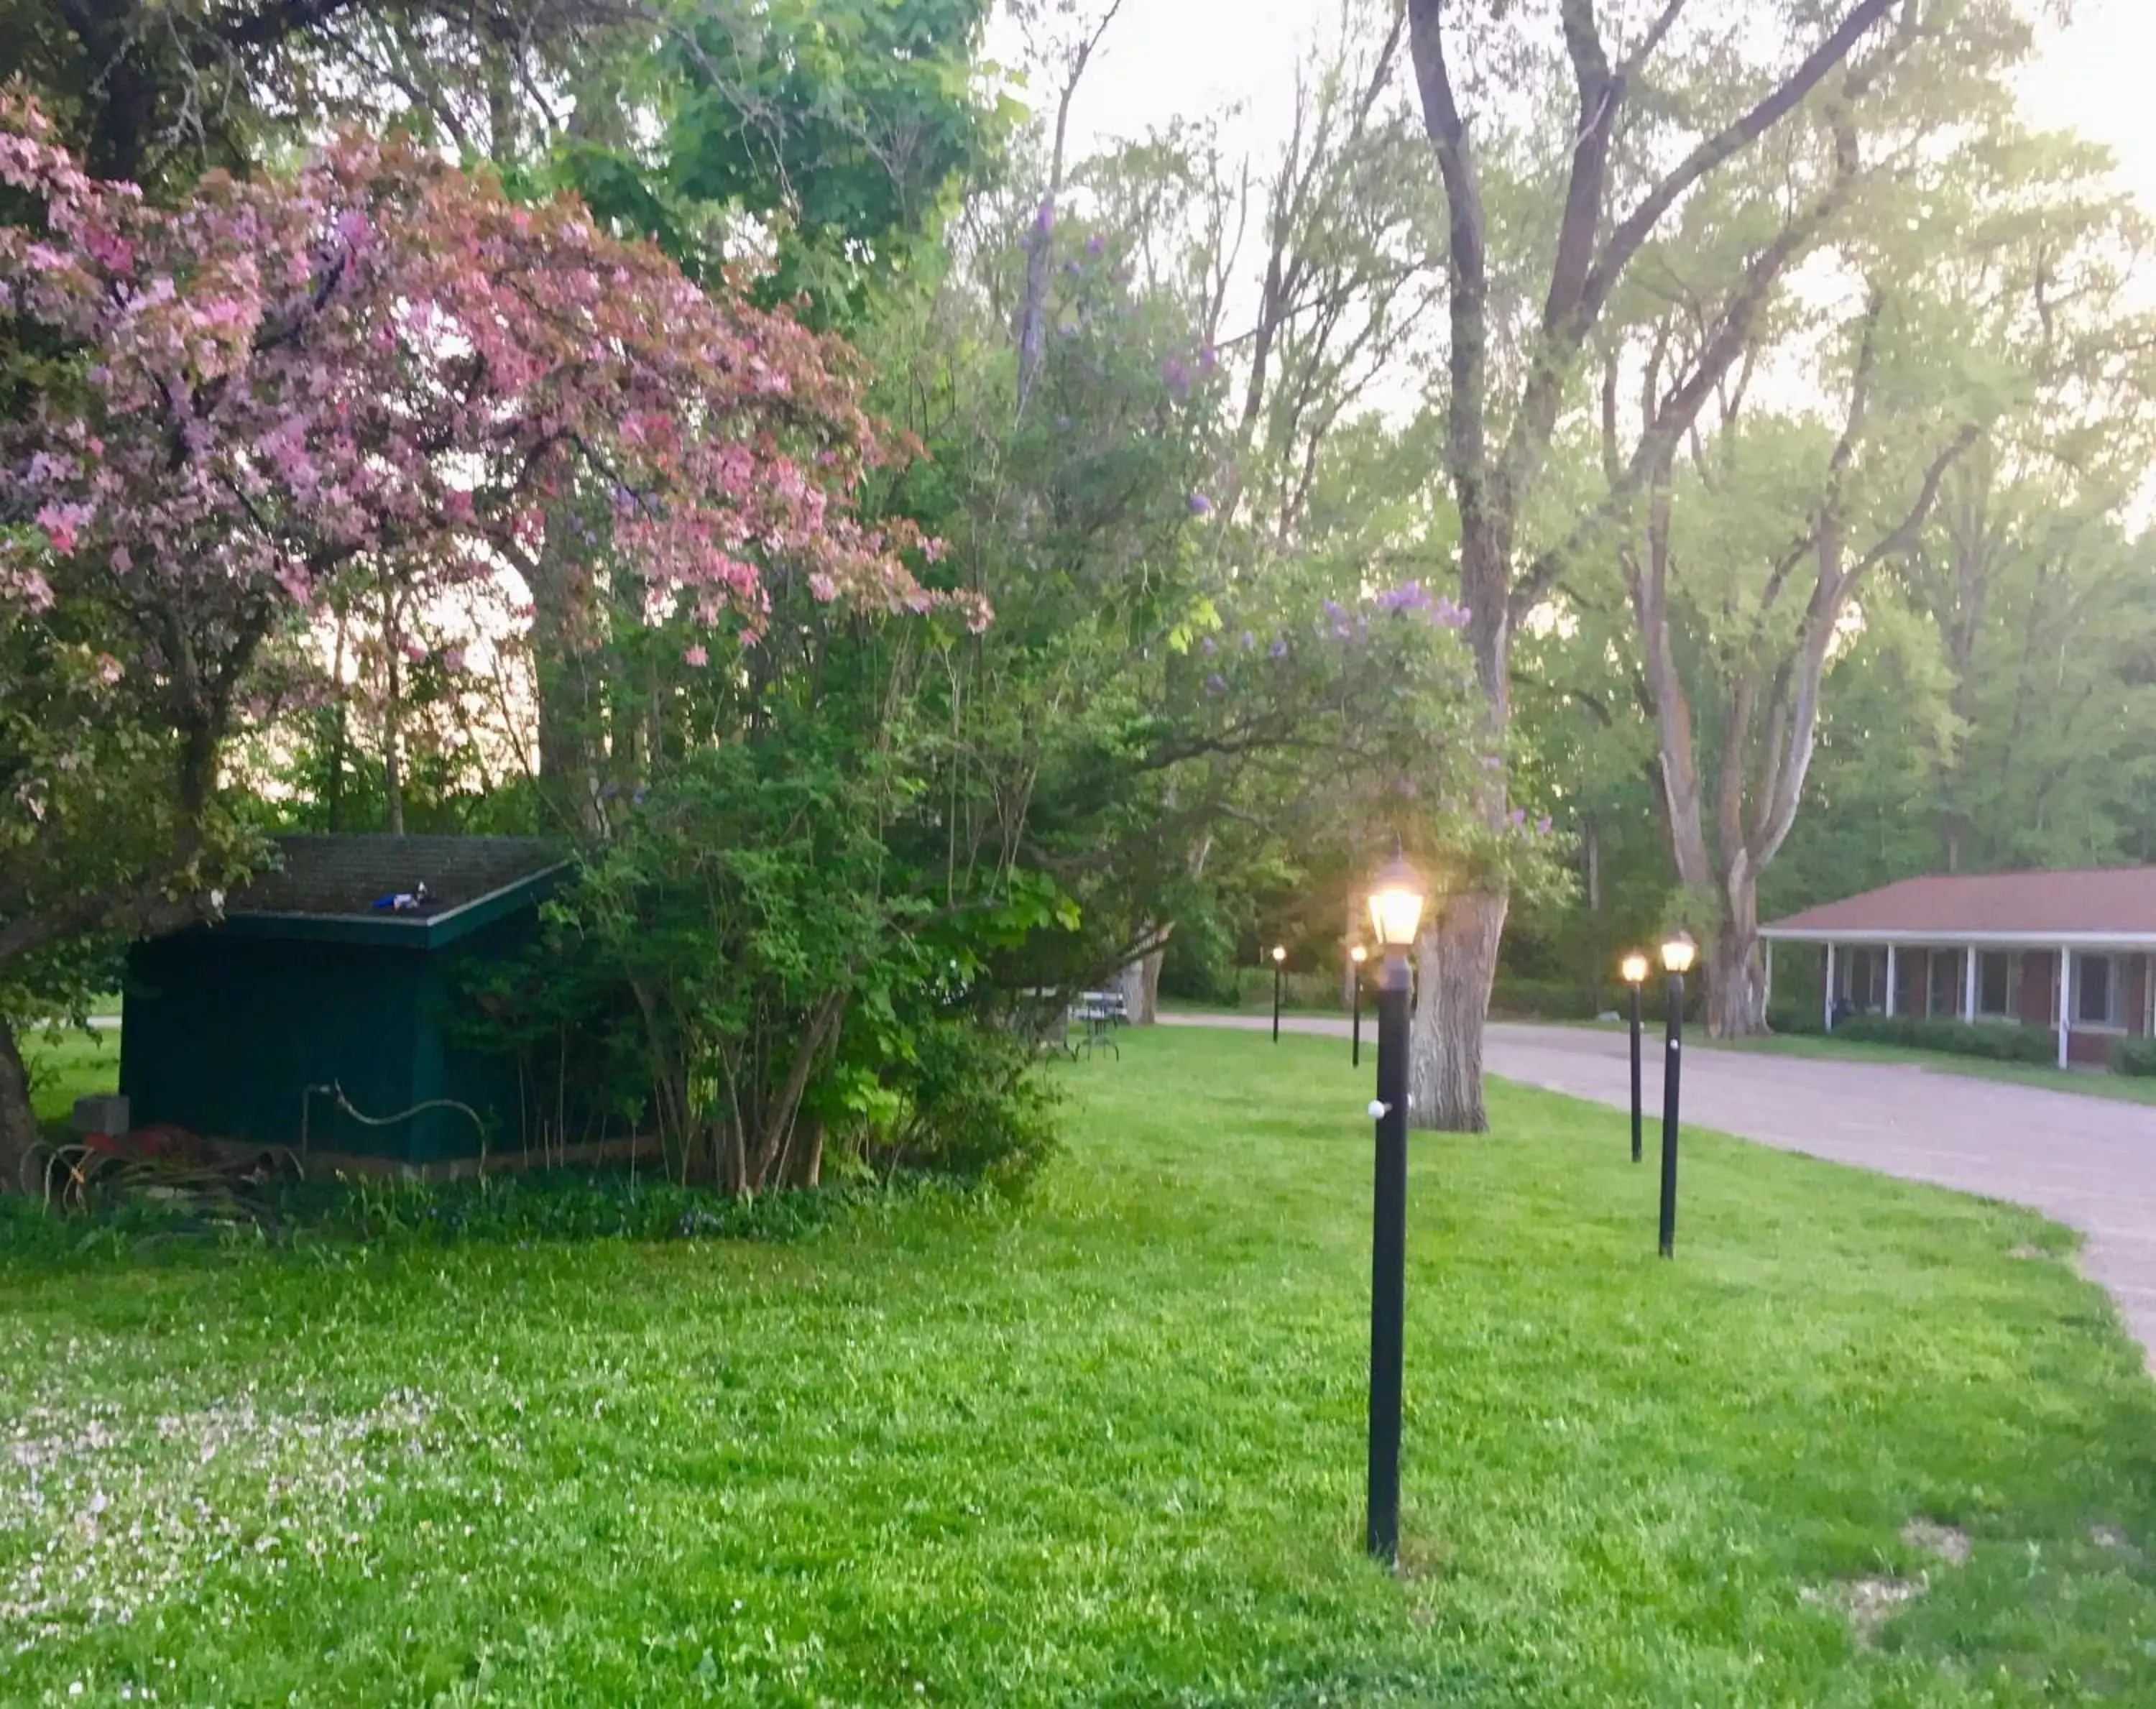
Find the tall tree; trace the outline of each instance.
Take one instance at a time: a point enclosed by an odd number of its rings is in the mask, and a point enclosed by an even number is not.
[[[1444,0],[1406,0],[1417,86],[1448,209],[1449,434],[1443,468],[1460,515],[1460,581],[1491,743],[1501,748],[1511,718],[1512,637],[1584,547],[1644,490],[1656,456],[1629,462],[1596,494],[1543,515],[1548,458],[1561,423],[1593,396],[1588,343],[1640,254],[1669,216],[1817,96],[1853,106],[1895,98],[1889,68],[1914,51],[1952,55],[1965,27],[2002,27],[1991,0],[1855,0],[1830,8],[1786,0],[1763,20],[1754,8],[1688,5],[1686,0],[1611,8],[1606,22],[1594,0],[1557,0],[1555,15],[1470,13]],[[1507,901],[1499,885],[1456,893],[1440,912],[1420,950],[1423,999],[1416,1018],[1410,1096],[1420,1125],[1473,1131],[1486,1127],[1481,1087],[1482,1030]],[[1731,286],[1730,336],[1702,348],[1698,366],[1659,403],[1660,438],[1680,439],[1741,355],[1748,286],[1763,295],[1805,245],[1771,197],[1763,208],[1767,232]],[[1541,123],[1540,103],[1494,100],[1498,87],[1568,90],[1568,123]],[[1502,824],[1507,810],[1502,784],[1493,780],[1481,806],[1486,823]],[[1529,262],[1517,277],[1498,274],[1494,258]],[[1522,228],[1492,230],[1491,206]]]
[[[844,352],[783,316],[698,290],[653,249],[611,239],[572,201],[529,211],[413,146],[349,139],[290,176],[208,177],[172,212],[85,174],[34,105],[0,106],[0,185],[30,211],[0,224],[0,290],[37,364],[0,372],[32,403],[0,426],[0,995],[17,987],[15,967],[90,937],[125,936],[215,912],[219,888],[250,854],[224,764],[233,738],[290,680],[278,645],[368,565],[437,587],[528,559],[551,493],[583,480],[608,494],[597,546],[637,576],[649,601],[709,624],[731,613],[762,625],[767,573],[805,576],[816,598],[890,608],[934,604],[897,554],[919,536],[901,519],[871,531],[852,513],[855,491],[885,451]],[[10,1022],[0,1015],[0,1144],[29,1137]]]
[[[462,145],[469,156],[500,159],[543,130],[540,119],[559,95],[559,69],[598,34],[622,26],[636,11],[630,0],[7,0],[0,7],[0,63],[23,75],[93,176],[176,195],[206,168],[244,169],[274,152],[293,129],[403,116]]]
[[[1709,1027],[1722,1037],[1764,1031],[1766,993],[1758,934],[1759,879],[1788,839],[1803,800],[1832,660],[1855,624],[1884,613],[1947,485],[1986,438],[2059,435],[2076,399],[2116,395],[2138,363],[2102,359],[2146,343],[2138,324],[2107,321],[2094,291],[2062,292],[2060,280],[2104,276],[2120,235],[2115,193],[2086,179],[2082,161],[2019,136],[2004,62],[1968,51],[1928,90],[1911,67],[1889,131],[1876,138],[1837,117],[1833,153],[1856,193],[1811,268],[1812,290],[1787,292],[1782,312],[1762,316],[1711,430],[1688,434],[1689,459],[1680,478],[1666,454],[1651,475],[1642,516],[1619,543],[1649,704],[1657,719],[1666,819],[1679,875],[1704,911]],[[1645,341],[1642,419],[1650,418],[1665,359],[1683,360],[1702,317],[1684,289],[1686,266],[1668,257],[1652,292],[1670,304]],[[1768,385],[1833,402],[1835,426],[1760,399]],[[1840,317],[1815,303],[1829,278],[1860,305]],[[1605,433],[1614,433],[1617,362],[1613,352],[1605,381]],[[1699,216],[1710,195],[1686,213],[1694,250],[1712,247]],[[2069,323],[2081,333],[2076,360],[2060,359]]]

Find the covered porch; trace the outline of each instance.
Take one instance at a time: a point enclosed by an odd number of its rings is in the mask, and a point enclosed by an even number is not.
[[[2055,1033],[2058,1065],[2107,1066],[2114,1040],[2156,1034],[2156,978],[2151,978],[2151,954],[2127,944],[2036,948],[1985,947],[1979,943],[1824,941],[1821,1025],[1827,1032],[1849,1016],[1869,1014],[2017,1024]],[[1767,957],[1771,969],[1776,939],[1768,941]]]
[[[1820,1024],[1828,1032],[1851,1016],[1871,1015],[2018,1025],[2052,1034],[2057,1065],[2108,1066],[2117,1041],[2156,1034],[2156,868],[1922,877],[1810,909],[1763,927],[1770,980],[1777,946],[1820,957]]]

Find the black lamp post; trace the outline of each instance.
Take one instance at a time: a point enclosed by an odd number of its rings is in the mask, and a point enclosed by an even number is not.
[[[1408,1087],[1410,972],[1409,953],[1417,934],[1424,900],[1422,883],[1414,869],[1397,854],[1378,875],[1368,899],[1371,916],[1383,958],[1378,992],[1376,1094],[1369,1110],[1375,1123],[1372,1302],[1366,1539],[1367,1552],[1390,1564],[1398,1554],[1404,1332]]]
[[[1680,1069],[1684,978],[1696,960],[1697,945],[1689,935],[1679,931],[1664,941],[1661,954],[1668,978],[1659,1240],[1660,1255],[1666,1258],[1673,1255],[1676,1198]]]
[[[1620,972],[1630,989],[1631,1159],[1635,1164],[1642,1160],[1641,1024],[1641,987],[1650,968],[1647,958],[1642,952],[1630,952],[1621,959]]]
[[[1275,983],[1273,997],[1272,1039],[1276,1044],[1280,1036],[1284,965],[1287,952],[1284,946],[1276,945],[1270,952],[1275,967]]]
[[[1363,946],[1358,944],[1350,949],[1352,990],[1351,1066],[1359,1067],[1362,983],[1363,970],[1368,952]]]

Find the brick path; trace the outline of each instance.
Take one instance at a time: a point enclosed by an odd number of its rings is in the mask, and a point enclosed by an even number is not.
[[[1691,1048],[1686,1060],[1682,1096],[1686,1121],[1763,1143],[2029,1206],[2083,1233],[2083,1271],[2112,1293],[2132,1331],[2156,1361],[2156,1106],[2005,1083],[1913,1065],[1835,1061]],[[1630,1098],[1623,1030],[1492,1024],[1485,1050],[1490,1072],[1513,1080],[1624,1107]],[[1659,1034],[1647,1040],[1642,1093],[1652,1123],[1661,1106]],[[1266,1029],[1270,1017],[1165,1016],[1172,1022]],[[1283,1024],[1295,1030],[1345,1035],[1348,1023],[1327,1018],[1292,1018]]]

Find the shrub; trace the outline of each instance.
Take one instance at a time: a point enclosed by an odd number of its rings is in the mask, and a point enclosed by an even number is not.
[[[1493,987],[1490,1012],[1497,1016],[1562,1020],[1593,1019],[1599,1011],[1583,981],[1566,978],[1536,978],[1511,976],[1501,973]],[[1621,1011],[1625,1000],[1622,986],[1613,980],[1605,993],[1607,1007]]]
[[[2156,1077],[2156,1039],[2122,1039],[2114,1043],[2110,1062],[2115,1072],[2125,1075],[2138,1077]]]
[[[1283,978],[1283,1008],[1291,1011],[1332,1011],[1345,1014],[1348,1008],[1342,999],[1342,978],[1339,971],[1289,968]],[[1220,999],[1235,1009],[1270,1012],[1274,992],[1274,972],[1270,964],[1233,969],[1231,983]],[[1365,968],[1364,1001],[1366,1008],[1375,1000],[1375,969]]]
[[[833,1137],[827,1155],[834,1176],[844,1174],[850,1161],[886,1177],[902,1171],[1014,1186],[1028,1180],[1052,1154],[1057,1144],[1056,1095],[1040,1071],[1039,1053],[1028,1040],[955,1018],[921,1024],[908,1039],[903,1072],[872,1075],[858,1069],[834,1076],[829,1117]]]
[[[1867,1042],[2003,1061],[2046,1065],[2055,1060],[2056,1044],[2050,1032],[2001,1022],[1965,1023],[1951,1019],[1865,1014],[1836,1022],[1832,1036],[1856,1042]]]

